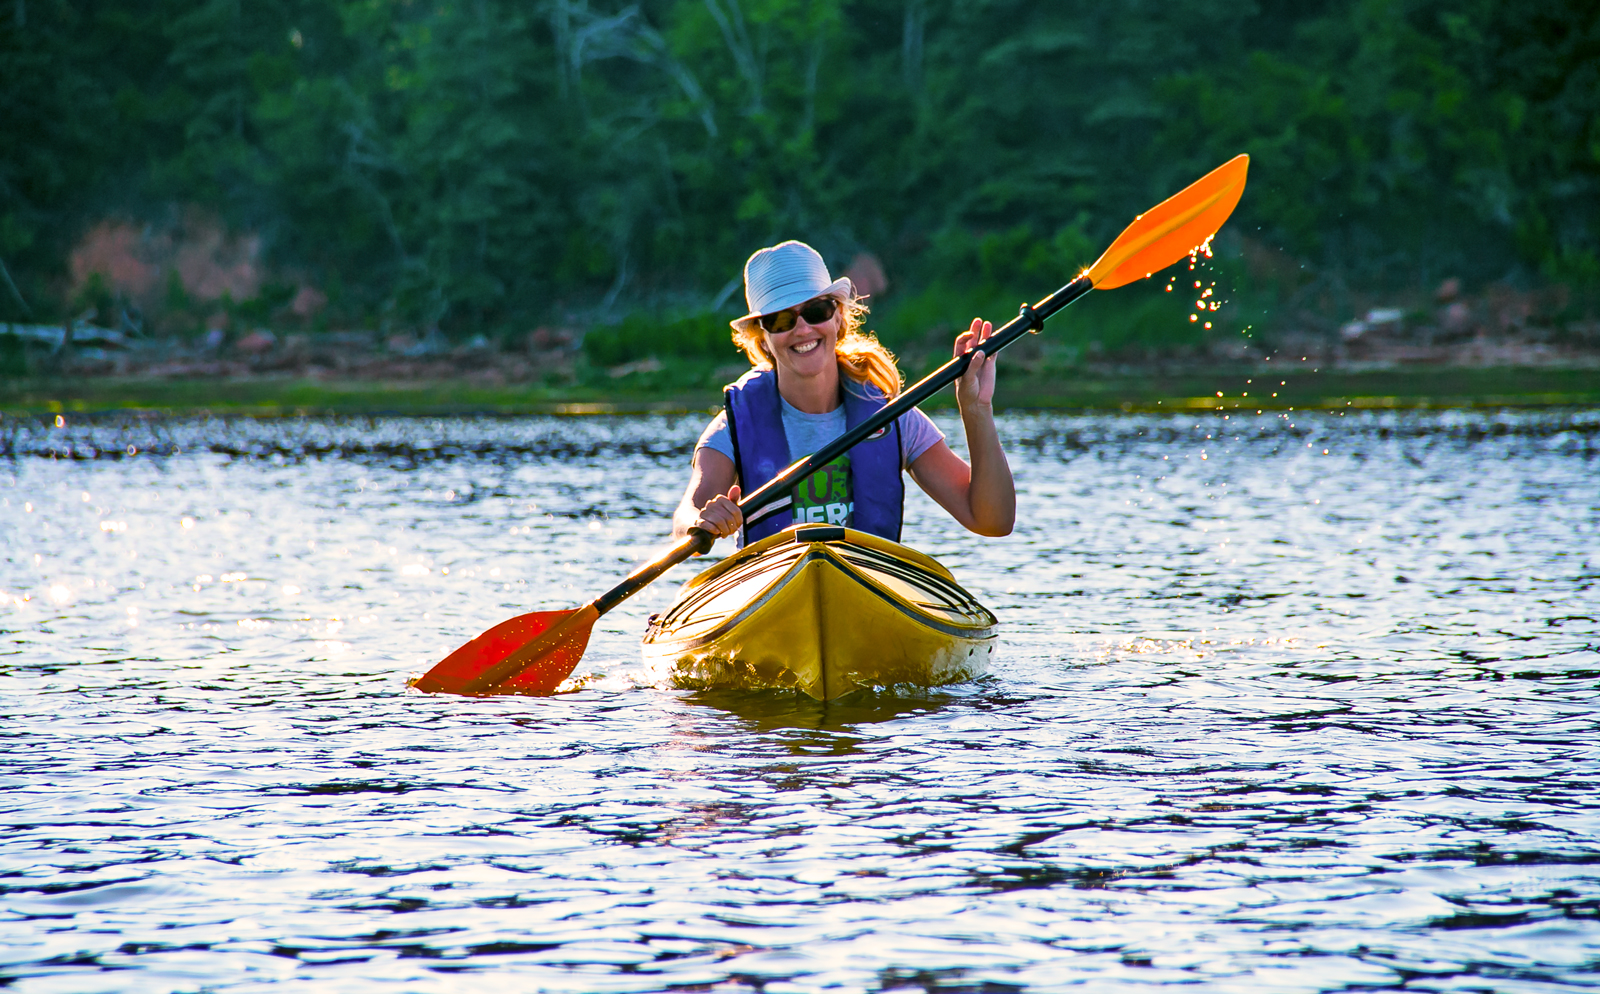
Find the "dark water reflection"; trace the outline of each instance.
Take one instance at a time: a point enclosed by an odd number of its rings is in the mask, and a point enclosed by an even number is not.
[[[601,622],[579,691],[549,700],[428,698],[404,690],[404,677],[507,614],[586,598],[659,546],[698,419],[5,423],[0,481],[0,984],[17,991],[481,990],[986,991],[1081,989],[1540,991],[1590,989],[1600,966],[1600,414],[1436,414],[1205,418],[1013,416],[1003,424],[1022,489],[1023,526],[1004,542],[955,534],[924,499],[912,502],[907,541],[939,557],[1003,619],[1006,644],[986,680],[912,695],[865,694],[828,706],[783,695],[692,694],[643,686],[636,639],[673,591],[667,582]]]

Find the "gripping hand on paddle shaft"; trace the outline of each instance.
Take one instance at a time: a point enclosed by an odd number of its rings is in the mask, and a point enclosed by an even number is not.
[[[966,368],[954,379],[970,463],[954,453],[947,442],[941,441],[925,450],[908,467],[917,484],[966,529],[984,536],[998,537],[1010,534],[1015,524],[1016,503],[1014,482],[995,426],[992,402],[996,388],[995,362],[987,342],[995,332],[991,323],[975,318],[968,329],[955,339],[952,352],[958,359],[971,353]]]
[[[725,494],[717,495],[701,507],[693,526],[709,533],[718,538],[728,537],[738,532],[743,522],[742,514],[737,505],[741,497],[740,487],[734,483]]]
[[[957,381],[956,391],[959,408],[966,411],[975,404],[991,405],[996,383],[995,358],[980,351],[974,354],[965,372]],[[992,323],[975,317],[969,329],[956,338],[953,349],[953,355],[958,356],[970,349],[978,349],[994,332]]]
[[[737,482],[737,473],[732,459],[711,447],[702,445],[694,454],[690,482],[673,515],[673,535],[676,540],[690,535],[691,529],[698,529],[716,538],[736,534],[744,521],[736,503],[743,497]]]

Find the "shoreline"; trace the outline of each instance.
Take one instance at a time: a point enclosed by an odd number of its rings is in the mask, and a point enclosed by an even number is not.
[[[1170,366],[1066,371],[1054,376],[1025,373],[1002,375],[996,409],[1198,413],[1206,411],[1375,409],[1400,410],[1570,406],[1600,406],[1600,368],[1470,367],[1330,369],[1261,365],[1177,371]],[[710,387],[567,387],[476,383],[468,379],[376,380],[257,375],[225,379],[168,380],[149,377],[0,380],[0,417],[68,414],[230,415],[264,417],[342,415],[613,415],[703,412],[720,408],[720,390]],[[953,408],[953,394],[947,391],[924,404],[929,409]]]

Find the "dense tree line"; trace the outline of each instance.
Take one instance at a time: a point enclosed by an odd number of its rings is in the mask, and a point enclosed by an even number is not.
[[[261,237],[273,262],[317,281],[344,313],[467,334],[529,327],[564,315],[737,304],[732,278],[751,249],[784,237],[806,237],[839,266],[862,250],[881,257],[898,288],[1050,282],[1085,261],[1135,213],[1239,150],[1253,153],[1252,185],[1235,223],[1238,233],[1352,282],[1422,285],[1441,277],[1600,280],[1600,8],[1590,0],[1557,0],[1534,6],[1499,0],[1123,1],[1050,0],[470,0],[2,0],[0,17],[0,320],[62,314],[67,250],[91,223],[109,216],[156,220],[174,204],[199,204]]]

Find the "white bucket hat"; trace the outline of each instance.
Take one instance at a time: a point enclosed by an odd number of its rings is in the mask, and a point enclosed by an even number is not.
[[[757,251],[748,259],[744,269],[744,281],[749,313],[729,323],[739,331],[758,317],[783,311],[820,296],[848,297],[853,290],[849,277],[833,280],[820,254],[802,242],[791,240]]]

